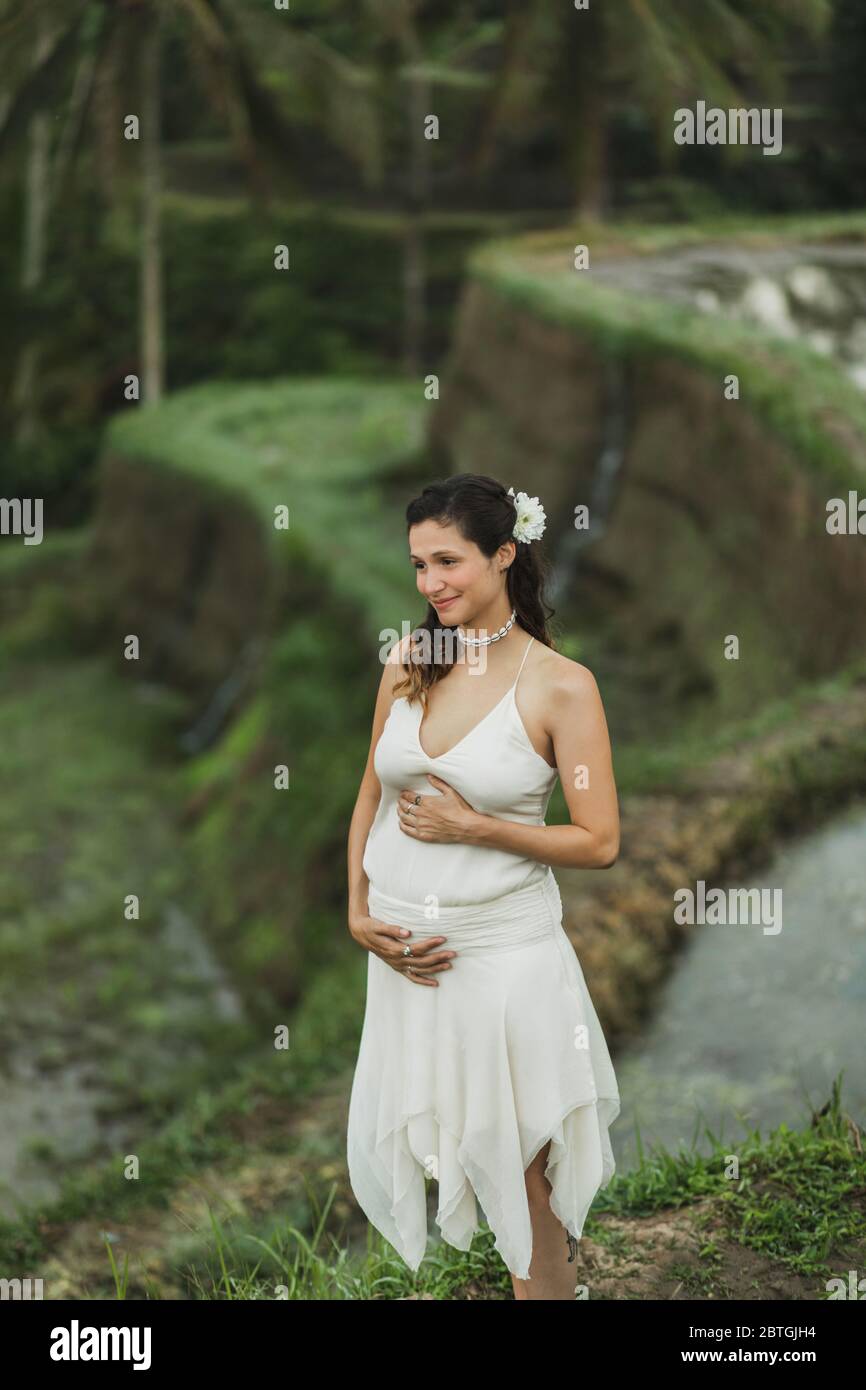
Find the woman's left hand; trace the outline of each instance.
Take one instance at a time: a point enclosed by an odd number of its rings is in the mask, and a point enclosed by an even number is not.
[[[433,774],[426,773],[430,782],[442,790],[440,795],[422,795],[408,789],[402,789],[396,805],[401,830],[412,838],[428,841],[451,843],[470,842],[475,822],[480,819],[478,812],[449,784]]]

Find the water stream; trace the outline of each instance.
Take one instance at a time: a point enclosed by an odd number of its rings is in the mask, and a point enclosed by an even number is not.
[[[787,842],[763,872],[744,883],[711,886],[782,889],[782,930],[766,935],[760,925],[698,925],[661,992],[651,1020],[641,1037],[614,1058],[623,1110],[610,1134],[618,1165],[627,1168],[636,1160],[635,1125],[639,1124],[643,1146],[659,1143],[672,1151],[691,1144],[697,1128],[697,1150],[707,1152],[704,1125],[733,1142],[753,1126],[765,1133],[783,1122],[798,1129],[829,1099],[833,1077],[842,1070],[842,1107],[860,1124],[866,1114],[866,1049],[862,1030],[866,1013],[866,803],[860,802],[825,827]]]

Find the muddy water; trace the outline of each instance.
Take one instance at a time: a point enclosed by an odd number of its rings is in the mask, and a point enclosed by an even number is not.
[[[841,1105],[861,1126],[866,1118],[866,1048],[863,1025],[866,1014],[866,803],[861,802],[821,829],[788,842],[765,869],[741,883],[715,883],[707,886],[782,889],[782,928],[777,934],[765,933],[761,925],[696,925],[665,987],[643,1036],[614,1058],[623,1110],[610,1133],[617,1161],[624,1170],[636,1161],[636,1126],[644,1147],[658,1143],[673,1151],[682,1145],[707,1152],[706,1127],[732,1142],[756,1126],[764,1133],[783,1122],[798,1129],[829,1099],[832,1080],[843,1069]]]

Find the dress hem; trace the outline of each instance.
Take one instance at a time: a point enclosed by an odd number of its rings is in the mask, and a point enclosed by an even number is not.
[[[468,1251],[475,1235],[486,1228],[494,1234],[494,1246],[511,1274],[528,1281],[532,1254],[531,1221],[527,1197],[525,1210],[528,1229],[528,1257],[524,1260],[509,1246],[504,1234],[508,1225],[497,1196],[495,1183],[466,1147],[466,1141],[431,1109],[426,1108],[405,1116],[397,1125],[391,1127],[376,1144],[377,1155],[387,1171],[389,1166],[381,1156],[381,1145],[396,1135],[410,1166],[407,1181],[392,1199],[389,1213],[397,1240],[368,1218],[393,1246],[407,1265],[416,1273],[427,1253],[427,1235],[425,1222],[424,1248],[417,1256],[411,1255],[412,1239],[401,1226],[399,1209],[411,1187],[414,1178],[424,1182],[426,1174],[411,1149],[406,1135],[412,1118],[428,1117],[454,1140],[462,1180],[437,1210],[435,1221],[444,1242],[463,1251]],[[577,1240],[581,1240],[586,1219],[597,1192],[608,1186],[617,1169],[608,1144],[601,1140],[621,1110],[618,1098],[596,1096],[570,1100],[537,1143],[523,1167],[523,1174],[547,1143],[552,1146],[544,1174],[551,1187],[549,1197],[551,1210],[565,1230]],[[601,1174],[587,1185],[578,1203],[577,1211],[566,1212],[564,1201],[556,1191],[557,1170],[570,1154],[563,1128],[571,1115],[594,1107],[599,1126],[599,1141],[595,1167]],[[468,1187],[480,1204],[487,1221],[486,1227],[476,1219],[473,1229],[446,1233],[447,1224],[464,1199]],[[380,1184],[381,1193],[388,1198],[387,1190]],[[438,1175],[432,1179],[442,1186]],[[353,1176],[352,1186],[360,1187]],[[599,1114],[600,1107],[605,1113],[606,1119]],[[586,1198],[590,1185],[593,1193]]]

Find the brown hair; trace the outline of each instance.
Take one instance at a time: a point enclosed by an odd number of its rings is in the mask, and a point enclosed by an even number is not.
[[[515,501],[502,483],[486,475],[460,474],[429,484],[406,508],[407,531],[414,525],[429,519],[445,524],[455,524],[463,537],[477,545],[485,556],[493,556],[501,545],[511,539],[517,516]],[[506,578],[507,593],[517,623],[540,642],[552,648],[554,644],[546,622],[554,611],[544,601],[544,585],[547,574],[547,563],[538,540],[528,542],[515,540],[516,552]],[[436,610],[429,603],[425,619],[412,633],[429,634],[419,640],[426,643],[431,660],[410,659],[401,663],[404,674],[393,686],[394,696],[405,693],[409,704],[418,696],[425,702],[428,689],[448,674],[454,660],[437,659],[438,654],[452,651],[454,639],[447,640],[448,626],[440,623]]]

